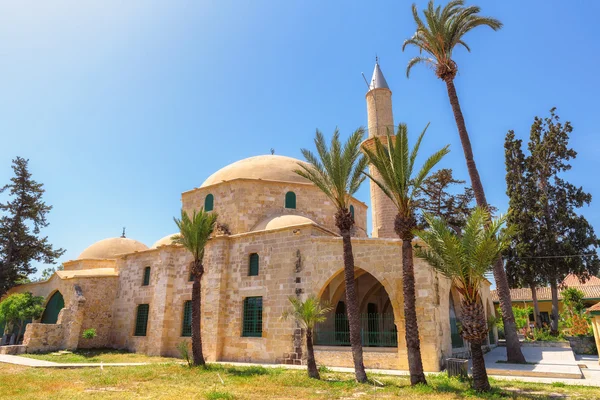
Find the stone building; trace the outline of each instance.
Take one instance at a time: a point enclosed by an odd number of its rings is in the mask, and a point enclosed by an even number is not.
[[[352,366],[347,319],[345,315],[345,288],[343,276],[342,242],[334,223],[335,207],[316,186],[295,173],[299,160],[277,155],[265,155],[248,158],[228,165],[207,178],[199,187],[181,194],[182,207],[187,212],[201,208],[218,213],[220,223],[228,226],[210,241],[206,252],[202,299],[202,331],[205,354],[208,360],[301,364],[304,352],[296,322],[279,319],[291,296],[316,295],[333,306],[333,310],[316,331],[316,356],[319,363],[332,366]],[[191,338],[191,308],[190,253],[171,242],[172,235],[167,235],[150,247],[126,237],[106,239],[91,245],[75,260],[64,263],[64,271],[58,271],[47,281],[15,287],[11,292],[29,291],[47,298],[47,308],[41,320],[27,326],[23,342],[29,352],[92,347],[111,347],[154,355],[178,356],[176,345]],[[357,199],[351,199],[351,209],[356,221],[353,243],[356,267],[356,283],[360,306],[365,366],[378,368],[407,369],[403,313],[401,242],[393,232],[394,208],[376,186],[371,183],[372,238],[367,235],[367,204]],[[449,280],[438,274],[422,260],[415,259],[417,309],[424,369],[437,372],[452,353],[469,351],[458,333],[460,314],[458,294]],[[377,63],[367,98],[369,138],[393,128],[391,92]],[[482,289],[482,301],[489,316],[494,312],[487,283]],[[96,339],[83,339],[81,333],[90,327],[97,330]],[[492,330],[489,343],[495,344],[495,334]]]

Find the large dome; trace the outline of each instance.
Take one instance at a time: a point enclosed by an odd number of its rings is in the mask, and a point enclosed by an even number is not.
[[[272,216],[264,219],[254,226],[251,231],[257,231],[270,230],[293,226],[308,224],[315,224],[314,221],[306,217],[298,215],[278,215],[276,216]]]
[[[175,233],[166,236],[160,239],[153,244],[151,248],[153,249],[157,248],[161,246],[170,245],[174,244],[172,238],[175,236],[179,235],[179,233]]]
[[[116,238],[109,238],[101,240],[88,247],[79,255],[78,259],[115,259],[120,255],[149,249],[148,247],[142,243],[129,238],[118,237]]]
[[[277,155],[263,155],[248,158],[238,161],[219,170],[207,178],[201,186],[204,187],[226,181],[243,178],[246,179],[256,179],[300,183],[310,183],[308,180],[298,175],[293,171],[299,168],[298,163],[302,163],[302,161],[289,157]]]

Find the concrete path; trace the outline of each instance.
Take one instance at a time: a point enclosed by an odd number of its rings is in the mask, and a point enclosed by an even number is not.
[[[19,356],[9,355],[0,355],[0,363],[5,363],[30,367],[53,368],[74,368],[105,367],[134,366],[147,365],[150,363],[60,363],[42,360]]]
[[[487,370],[489,375],[548,378],[571,379],[581,379],[584,377],[572,351],[570,348],[538,347],[521,347],[528,364],[509,364],[501,361],[506,361],[506,347],[497,347],[485,355],[485,361]]]

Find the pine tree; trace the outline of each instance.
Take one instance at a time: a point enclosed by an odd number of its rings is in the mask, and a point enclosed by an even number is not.
[[[516,213],[522,215],[515,217],[513,223],[518,225],[522,235],[518,241],[520,247],[514,247],[515,253],[511,262],[529,265],[519,276],[527,275],[527,269],[533,269],[529,272],[537,281],[544,280],[550,284],[552,297],[552,314],[551,329],[553,333],[558,333],[558,285],[568,274],[572,273],[585,280],[588,276],[597,274],[600,268],[600,261],[595,251],[600,244],[590,223],[576,211],[591,202],[590,194],[563,179],[561,174],[571,169],[570,160],[575,158],[577,154],[568,144],[569,136],[573,130],[570,122],[561,123],[553,107],[548,118],[536,117],[530,131],[530,140],[528,145],[529,155],[518,162],[520,156],[511,158],[507,156],[507,170],[516,171],[522,163],[520,178],[507,177],[510,192],[512,182],[521,180],[520,195],[513,194],[511,198],[518,207]],[[518,154],[521,147],[520,141],[514,140],[514,134],[507,134],[507,153]]]
[[[0,203],[0,297],[18,281],[33,273],[37,270],[30,264],[34,261],[48,263],[53,263],[66,251],[60,248],[56,249],[48,242],[48,238],[40,236],[41,229],[50,225],[45,218],[52,208],[41,199],[44,193],[43,185],[33,180],[28,170],[28,160],[18,156],[13,162],[14,177],[11,178],[11,182],[0,189],[0,193],[7,193],[9,198],[5,203]]]
[[[464,225],[468,217],[474,208],[474,194],[472,188],[468,187],[464,187],[465,181],[454,179],[452,169],[441,169],[429,176],[423,183],[417,194],[416,208],[422,212],[418,219],[420,228],[425,226],[424,213],[443,218],[450,227],[456,232],[460,232]],[[450,189],[458,185],[463,185],[462,192],[456,193]]]

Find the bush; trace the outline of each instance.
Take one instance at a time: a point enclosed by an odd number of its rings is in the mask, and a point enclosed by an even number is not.
[[[551,335],[550,329],[546,328],[534,328],[531,333],[531,340],[536,341],[561,341],[565,340],[562,332],[557,336]]]
[[[189,368],[190,367],[192,366],[191,356],[190,358],[189,343],[186,341],[181,341],[177,346],[177,348],[180,354],[181,358],[183,358],[186,362]]]
[[[95,338],[97,335],[95,328],[89,328],[91,329],[86,329],[83,333],[83,338],[88,339],[90,340]]]

